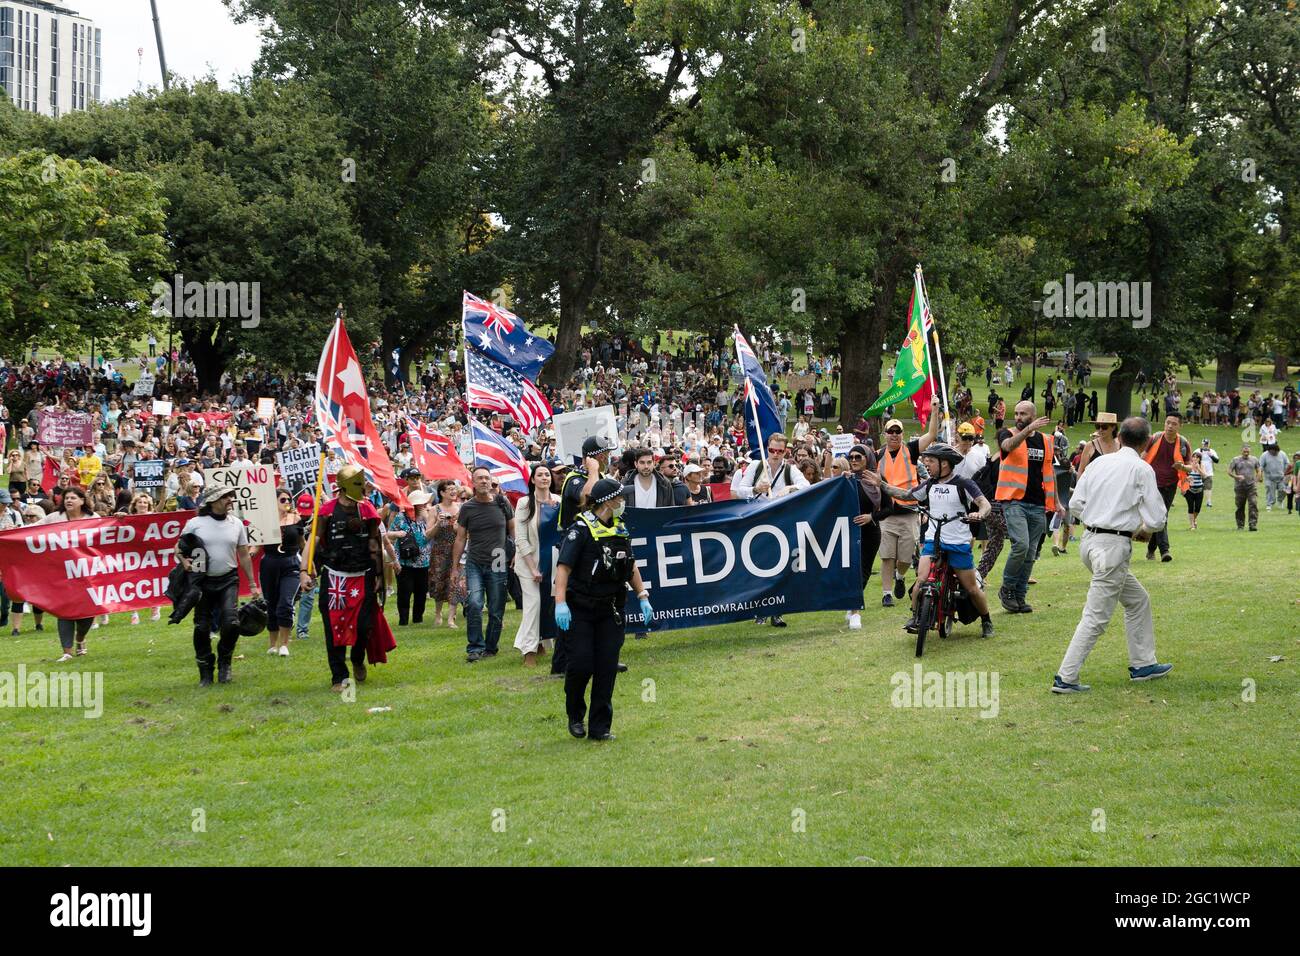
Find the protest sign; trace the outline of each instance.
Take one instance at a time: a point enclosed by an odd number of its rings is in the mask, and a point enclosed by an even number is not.
[[[204,412],[198,413],[186,412],[185,415],[191,426],[201,422],[208,428],[221,429],[229,426],[232,418],[232,412]]]
[[[834,457],[847,457],[850,450],[856,442],[855,435],[851,434],[836,434],[831,436],[831,448]]]
[[[626,510],[623,517],[654,610],[652,629],[678,629],[752,620],[757,616],[824,610],[860,609],[863,605],[860,566],[861,529],[850,520],[858,511],[856,492],[850,482],[826,481],[794,494],[771,499],[733,500],[689,507]],[[553,505],[544,511],[539,526],[541,535],[542,593],[546,593],[562,533],[555,527]],[[624,612],[626,626],[641,629],[639,602],[629,589]]]
[[[806,374],[792,374],[786,377],[786,389],[793,392],[800,390],[814,388],[816,377],[812,372]]]
[[[137,460],[133,466],[133,486],[135,490],[150,490],[162,487],[164,483],[165,460],[157,459],[144,461]]]
[[[306,490],[314,495],[320,463],[320,451],[313,444],[295,449],[288,449],[277,454],[277,463],[282,480],[295,496]]]
[[[206,488],[233,487],[237,490],[235,497],[235,513],[247,523],[250,544],[258,545],[277,544],[281,539],[275,488],[275,474],[269,466],[256,465],[251,467],[216,469],[207,471],[208,484]]]
[[[731,500],[730,482],[711,482],[706,486],[711,490],[713,501],[717,502],[720,501]]]
[[[134,386],[132,394],[135,397],[151,396],[154,390],[156,378],[154,374],[150,373],[141,373]]]
[[[94,439],[93,419],[89,413],[50,409],[42,411],[39,422],[37,439],[42,447],[63,447],[90,446]]]
[[[152,403],[151,415],[162,417],[168,417],[172,415],[173,409],[173,403],[169,400],[159,400],[155,399]]]
[[[568,461],[582,456],[582,446],[585,439],[591,436],[603,437],[610,445],[616,445],[619,439],[613,406],[607,405],[594,408],[560,414],[553,417],[556,436],[557,455],[562,459]]]
[[[268,421],[272,420],[275,415],[275,398],[263,397],[258,399],[257,408],[257,414],[258,418]]]
[[[189,511],[88,519],[45,525],[34,525],[0,532],[0,571],[9,597],[36,605],[55,617],[71,620],[168,604],[164,594],[168,575],[175,565],[174,550],[184,524],[196,514]],[[249,592],[241,571],[241,595]]]

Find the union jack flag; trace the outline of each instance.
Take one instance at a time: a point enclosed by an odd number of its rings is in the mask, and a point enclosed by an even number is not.
[[[467,348],[476,350],[492,360],[507,366],[531,381],[535,381],[544,364],[554,352],[554,346],[543,337],[529,334],[522,320],[505,308],[482,299],[468,292],[463,292],[462,322]]]
[[[552,416],[552,409],[545,397],[533,382],[514,369],[488,358],[471,348],[466,348],[467,396],[470,408],[485,408],[509,414],[529,433]]]
[[[493,476],[499,480],[502,491],[527,495],[529,472],[528,465],[519,449],[512,443],[479,422],[471,420],[471,426],[474,443],[475,465],[489,468]]]

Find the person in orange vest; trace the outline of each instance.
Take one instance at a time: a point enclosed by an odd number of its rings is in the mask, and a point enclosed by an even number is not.
[[[1164,431],[1150,440],[1143,457],[1155,472],[1158,489],[1167,509],[1178,491],[1184,491],[1189,487],[1190,449],[1188,441],[1180,436],[1181,415],[1171,414],[1166,417]],[[1153,535],[1147,545],[1147,560],[1154,560],[1156,550],[1160,550],[1162,562],[1172,561],[1167,525]]]
[[[913,501],[897,498],[884,498],[877,518],[881,537],[879,555],[881,562],[882,606],[893,607],[895,598],[902,599],[906,593],[905,575],[916,554],[919,516]],[[887,420],[884,430],[886,440],[880,454],[876,472],[887,484],[909,491],[920,483],[917,466],[921,453],[937,438],[940,413],[931,414],[926,433],[904,443],[902,422],[897,419]]]
[[[1001,502],[1011,548],[1004,570],[1002,587],[999,594],[1003,608],[1010,613],[1030,613],[1032,608],[1025,600],[1039,541],[1046,532],[1048,516],[1054,513],[1066,518],[1056,495],[1052,437],[1041,434],[1040,430],[1052,422],[1049,416],[1036,417],[1036,406],[1028,400],[1015,405],[1015,429],[1003,428],[996,433],[1002,455],[995,500]]]

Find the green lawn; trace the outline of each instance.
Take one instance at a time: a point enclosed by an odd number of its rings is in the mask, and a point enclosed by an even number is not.
[[[187,626],[129,625],[124,614],[90,635],[88,657],[60,666],[52,620],[43,633],[0,638],[0,668],[103,670],[106,702],[99,720],[66,710],[4,710],[5,746],[0,758],[0,858],[11,864],[320,864],[545,863],[648,864],[1295,864],[1300,861],[1295,738],[1300,702],[1297,568],[1300,564],[1300,516],[1263,512],[1257,535],[1233,531],[1227,479],[1219,478],[1214,505],[1194,536],[1175,510],[1172,564],[1139,562],[1135,570],[1154,596],[1159,654],[1177,667],[1163,682],[1129,685],[1123,633],[1112,625],[1083,671],[1092,693],[1063,699],[1046,690],[1076,622],[1087,581],[1076,554],[1039,561],[1032,616],[995,615],[999,635],[985,642],[966,627],[945,643],[933,638],[922,663],[929,670],[998,672],[998,711],[893,708],[891,676],[916,662],[898,610],[882,610],[873,578],[861,632],[848,632],[838,611],[794,616],[784,631],[747,624],[660,634],[626,644],[630,672],[618,681],[614,743],[575,742],[566,734],[560,682],[524,669],[510,646],[517,615],[510,609],[500,657],[473,666],[463,663],[463,631],[402,628],[392,663],[374,668],[354,705],[331,693],[318,622],[289,659],[267,658],[263,638],[242,639],[233,685],[198,689]],[[1255,701],[1242,700],[1245,680],[1255,682]],[[194,833],[195,810],[203,810],[207,829]]]

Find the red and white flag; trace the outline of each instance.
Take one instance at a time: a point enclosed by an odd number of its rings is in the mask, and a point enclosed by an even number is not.
[[[415,466],[426,480],[452,479],[458,480],[466,486],[470,486],[470,476],[450,438],[427,424],[418,422],[407,416],[407,433]]]
[[[327,590],[327,609],[334,646],[355,646],[358,634],[359,613],[364,602],[366,571],[350,574],[328,569]]]
[[[326,341],[318,367],[315,412],[326,441],[340,453],[346,463],[361,467],[370,481],[388,498],[406,507],[407,503],[404,491],[398,482],[390,459],[371,417],[368,395],[360,363],[347,335],[343,322],[339,317]]]

